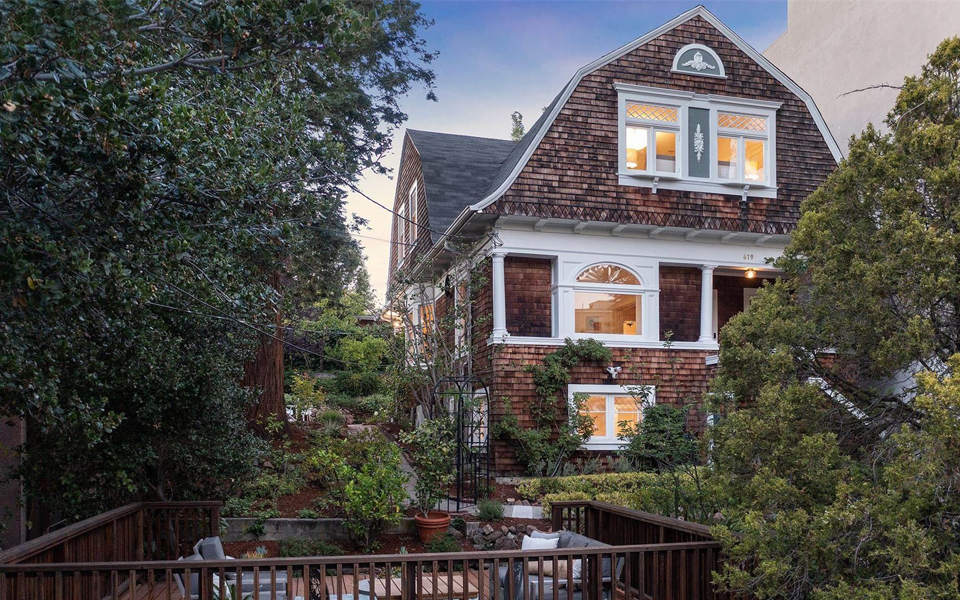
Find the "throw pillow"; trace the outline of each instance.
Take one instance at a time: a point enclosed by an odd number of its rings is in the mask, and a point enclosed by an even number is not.
[[[536,538],[529,536],[524,536],[521,545],[521,550],[535,550],[556,549],[558,546],[559,538],[550,538],[546,539],[540,538]]]

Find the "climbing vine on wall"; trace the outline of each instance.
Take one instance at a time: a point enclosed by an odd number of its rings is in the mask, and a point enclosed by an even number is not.
[[[562,408],[565,404],[564,391],[570,379],[570,368],[584,361],[606,363],[612,361],[612,353],[598,341],[591,339],[576,340],[566,339],[564,346],[546,356],[541,365],[527,365],[524,370],[532,374],[538,397],[527,409],[533,421],[531,428],[522,426],[509,398],[504,396],[505,414],[496,427],[496,434],[501,438],[516,442],[515,450],[518,458],[530,474],[538,476],[555,476],[570,456],[592,436],[594,429],[593,420],[581,412],[586,398],[586,394],[575,394],[568,409],[569,418],[563,419]]]

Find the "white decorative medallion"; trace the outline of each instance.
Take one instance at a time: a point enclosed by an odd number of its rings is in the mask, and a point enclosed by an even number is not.
[[[683,66],[690,67],[699,72],[708,68],[712,70],[717,68],[716,67],[703,60],[703,56],[701,52],[697,51],[692,59],[686,62],[682,63]]]
[[[701,160],[702,154],[704,150],[704,138],[703,134],[701,130],[701,125],[698,123],[695,130],[693,140],[693,147],[696,154],[697,160],[699,163]]]

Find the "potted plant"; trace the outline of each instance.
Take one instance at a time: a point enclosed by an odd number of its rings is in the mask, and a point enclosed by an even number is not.
[[[412,465],[417,477],[414,487],[415,503],[418,510],[415,519],[421,541],[427,544],[434,536],[447,532],[452,517],[446,512],[435,510],[438,501],[446,497],[447,488],[453,480],[453,462],[454,444],[451,421],[446,418],[434,418],[426,421],[413,431],[403,436],[403,441],[410,445]]]

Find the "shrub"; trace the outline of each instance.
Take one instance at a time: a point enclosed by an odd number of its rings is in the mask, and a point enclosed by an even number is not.
[[[327,503],[344,511],[345,526],[352,540],[366,552],[376,547],[377,537],[385,525],[399,523],[402,515],[402,503],[407,497],[404,487],[407,476],[400,468],[401,460],[400,449],[379,432],[368,431],[341,439],[332,439],[328,445],[315,449],[310,460],[310,464],[329,491]]]
[[[280,557],[298,557],[321,556],[335,556],[343,554],[343,550],[336,544],[323,540],[288,539],[280,541],[279,546],[279,553]]]
[[[522,482],[517,488],[519,495],[530,500],[541,500],[545,514],[550,512],[550,502],[572,500],[597,500],[666,516],[688,515],[687,506],[682,505],[685,499],[700,497],[704,491],[696,489],[696,484],[690,477],[673,473],[630,472],[564,477],[530,479]]]
[[[341,371],[336,373],[333,379],[327,383],[325,385],[330,392],[356,397],[368,396],[374,394],[379,393],[383,387],[383,382],[381,376],[375,372],[361,372]]]
[[[490,499],[484,499],[479,501],[477,505],[478,511],[478,518],[482,521],[496,521],[502,519],[504,514],[504,507],[500,502]]]
[[[390,349],[387,341],[381,338],[369,336],[359,340],[351,339],[342,340],[338,345],[335,353],[343,362],[345,368],[354,371],[364,371],[373,370],[381,367],[386,356]]]
[[[294,419],[300,422],[305,420],[306,415],[314,413],[322,408],[325,400],[325,394],[317,388],[317,379],[306,374],[294,374],[291,383],[291,393],[285,395],[285,403],[293,414]]]
[[[230,497],[225,500],[222,511],[222,516],[227,517],[238,517],[248,515],[252,510],[253,500],[248,498],[238,497]]]
[[[316,519],[320,517],[319,513],[313,509],[305,508],[298,511],[298,518],[305,519]]]
[[[442,533],[444,534],[435,535],[428,543],[425,548],[428,553],[449,553],[460,552],[461,548],[459,543],[453,536],[448,533]]]
[[[436,418],[424,422],[412,432],[402,434],[401,439],[412,446],[412,463],[417,475],[415,486],[416,505],[425,516],[446,494],[446,487],[453,479],[453,458],[454,446],[451,420],[443,418]]]
[[[335,409],[327,409],[320,413],[316,418],[315,423],[318,427],[317,431],[324,436],[340,436],[346,423],[346,418],[341,412]]]

